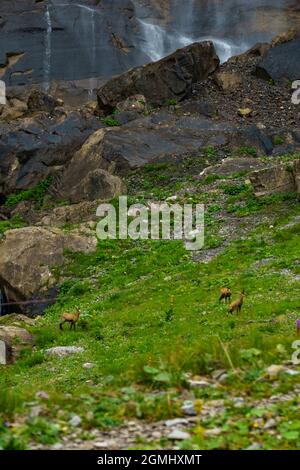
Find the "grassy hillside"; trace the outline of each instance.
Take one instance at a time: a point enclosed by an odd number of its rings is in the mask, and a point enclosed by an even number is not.
[[[299,399],[294,393],[300,385],[299,376],[285,371],[272,375],[266,370],[269,366],[288,362],[293,352],[292,345],[296,338],[295,322],[300,316],[300,206],[295,194],[284,194],[256,200],[245,174],[237,174],[223,180],[212,175],[202,182],[192,178],[189,163],[177,175],[169,165],[150,166],[129,178],[128,185],[132,200],[146,201],[176,195],[179,202],[204,202],[206,206],[206,245],[202,254],[196,256],[185,250],[183,243],[176,241],[101,241],[94,255],[68,255],[68,264],[56,273],[60,286],[59,300],[30,328],[37,338],[35,349],[26,352],[15,365],[0,369],[0,411],[3,423],[0,435],[0,448],[22,448],[37,443],[50,446],[72,432],[70,421],[73,415],[79,415],[82,421],[77,436],[88,441],[93,428],[109,430],[129,419],[158,421],[182,415],[181,406],[190,392],[189,380],[205,377],[213,385],[193,390],[197,415],[189,440],[177,444],[185,448],[245,448],[257,443],[264,448],[300,448]],[[247,293],[242,314],[229,315],[227,306],[218,302],[220,287],[231,285],[235,299],[244,288]],[[76,332],[58,330],[61,312],[73,312],[76,305],[83,311]],[[83,346],[84,353],[60,359],[45,356],[43,349],[64,345]],[[203,407],[211,400],[225,400],[225,407],[214,416],[202,416]],[[166,439],[154,439],[135,443],[133,447],[154,448],[171,446]],[[268,402],[270,396],[287,394],[290,399]],[[276,418],[276,428],[271,431],[263,426],[272,418]],[[226,369],[223,381],[215,380],[214,371]],[[245,401],[239,408],[234,405],[238,396]],[[37,417],[31,410],[37,406],[41,407]],[[92,363],[94,367],[84,368],[84,363]],[[215,434],[206,430],[219,428]]]

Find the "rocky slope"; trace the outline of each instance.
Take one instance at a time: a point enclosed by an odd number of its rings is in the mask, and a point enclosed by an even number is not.
[[[0,175],[0,268],[1,314],[19,310],[37,318],[7,315],[0,319],[0,364],[17,363],[1,367],[0,384],[8,391],[0,397],[0,448],[151,448],[294,449],[299,447],[299,369],[291,360],[299,307],[299,106],[292,104],[291,70],[282,64],[282,46],[289,50],[290,60],[298,58],[298,32],[291,32],[269,44],[262,44],[218,67],[212,43],[192,45],[161,61],[118,76],[98,89],[99,100],[77,108],[34,87],[9,90],[8,105],[1,108]],[[204,250],[189,254],[181,242],[97,241],[94,236],[96,205],[126,192],[131,200],[149,205],[158,201],[205,204],[206,210],[206,233]],[[231,285],[235,297],[246,288],[245,304],[241,316],[229,316],[227,306],[218,303],[219,287]],[[79,305],[83,313],[76,332],[58,330],[61,312],[73,312]],[[31,302],[43,297],[42,310],[49,295],[52,303],[43,317]],[[153,85],[143,92],[153,73]],[[13,302],[9,312],[3,304]]]
[[[158,62],[127,72],[108,81],[98,92],[98,105],[91,103],[79,109],[65,105],[62,100],[37,90],[10,91],[7,105],[2,107],[0,118],[1,139],[0,174],[0,197],[2,201],[2,215],[7,226],[16,224],[57,224],[87,222],[94,219],[97,201],[109,200],[126,192],[125,177],[135,170],[149,164],[169,164],[181,166],[187,158],[192,159],[195,166],[202,170],[208,165],[220,161],[238,150],[270,158],[300,151],[300,130],[298,124],[298,107],[291,102],[292,91],[287,85],[292,78],[287,68],[281,65],[281,59],[268,66],[268,73],[272,80],[261,78],[261,72],[276,54],[280,55],[282,46],[289,50],[289,60],[296,62],[298,51],[298,32],[291,32],[278,38],[270,45],[259,45],[240,57],[234,58],[219,68],[213,45],[208,42],[189,46]],[[12,301],[32,299],[39,294],[40,284],[33,283],[30,298],[20,288],[22,278],[16,284],[10,275],[4,274],[2,265],[0,272],[2,286],[6,286],[6,297]],[[297,191],[298,173],[292,181],[280,171],[268,174],[273,181],[265,189],[265,193],[280,190],[280,185]],[[3,254],[7,249],[7,242],[2,240]]]

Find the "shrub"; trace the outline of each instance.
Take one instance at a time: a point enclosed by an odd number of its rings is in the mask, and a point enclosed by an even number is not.
[[[16,215],[11,218],[12,219],[1,221],[0,222],[0,235],[5,233],[7,231],[12,229],[21,228],[24,226],[24,223],[22,219],[19,215]]]
[[[115,127],[120,126],[120,122],[117,120],[113,118],[109,117],[105,118],[104,117],[103,122],[104,124],[110,127]]]
[[[41,182],[33,188],[28,189],[8,196],[5,203],[5,207],[12,207],[16,205],[22,201],[29,201],[29,200],[37,202],[40,206],[42,204],[44,197],[53,181],[53,178],[50,176]]]

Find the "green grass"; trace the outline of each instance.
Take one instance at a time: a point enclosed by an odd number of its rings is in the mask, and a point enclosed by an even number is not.
[[[103,121],[104,124],[110,127],[115,127],[120,126],[120,125],[119,121],[114,118],[110,117],[106,117],[108,118],[104,118]]]
[[[6,231],[19,228],[22,228],[25,224],[20,216],[16,215],[10,219],[2,221],[1,219],[0,224],[0,235],[5,233]]]
[[[47,192],[53,181],[53,177],[49,177],[44,180],[34,187],[8,196],[5,202],[5,207],[10,208],[15,206],[19,203],[23,201],[36,201],[37,205],[41,205]]]
[[[0,448],[26,447],[31,440],[50,446],[71,430],[69,420],[76,413],[82,418],[82,432],[87,434],[94,427],[108,429],[132,418],[154,421],[181,416],[182,391],[188,388],[188,376],[209,375],[217,369],[226,369],[229,374],[226,382],[215,388],[196,390],[196,398],[203,403],[207,400],[223,399],[227,402],[224,412],[195,426],[191,439],[183,444],[183,448],[220,448],[229,449],[244,448],[254,442],[260,442],[264,448],[299,448],[296,404],[277,404],[276,412],[280,417],[279,429],[281,442],[252,425],[258,417],[250,407],[236,409],[230,401],[232,396],[243,396],[258,400],[280,393],[290,392],[299,382],[299,377],[284,374],[275,381],[265,378],[265,368],[272,364],[281,364],[291,358],[295,336],[295,320],[300,317],[300,284],[296,277],[300,274],[299,248],[300,223],[287,224],[300,214],[300,206],[295,194],[276,195],[257,200],[242,176],[219,186],[218,192],[206,193],[202,183],[194,182],[195,192],[180,193],[181,200],[206,200],[206,248],[222,248],[221,253],[207,264],[194,262],[192,256],[179,241],[100,241],[95,253],[88,255],[67,253],[68,262],[56,273],[60,287],[60,293],[56,303],[30,329],[36,336],[35,350],[25,352],[15,365],[1,369],[0,387],[7,399],[0,398],[0,414],[4,419],[20,417],[21,425],[15,429],[4,429]],[[142,170],[137,188],[137,173],[130,176],[130,197],[148,198],[150,189],[156,195],[174,195],[174,166],[167,163],[148,165]],[[260,219],[257,227],[231,240],[220,232],[226,220],[226,211],[232,217],[252,216]],[[246,292],[245,304],[241,315],[229,315],[227,306],[218,302],[220,287],[231,286],[235,299],[244,288]],[[43,349],[63,345],[74,345],[84,347],[84,353],[61,359],[45,356]],[[59,330],[59,320],[62,312],[73,312],[76,305],[82,309],[82,315],[76,331]],[[181,179],[177,173],[178,186],[192,183],[191,173],[195,168],[192,158],[183,164]],[[203,429],[222,427],[222,436],[204,438]],[[43,408],[39,418],[28,418],[28,411],[34,403]],[[51,399],[37,398],[37,391],[46,391]],[[149,446],[167,446],[166,441],[148,444]],[[95,366],[88,370],[82,366],[88,361]],[[272,213],[272,226],[268,220]]]

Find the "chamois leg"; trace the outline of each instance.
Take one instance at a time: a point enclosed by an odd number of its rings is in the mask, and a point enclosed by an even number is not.
[[[63,320],[61,321],[59,327],[60,325],[60,330],[63,330],[63,324],[66,322]]]

